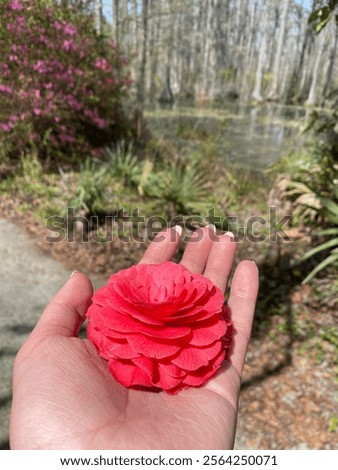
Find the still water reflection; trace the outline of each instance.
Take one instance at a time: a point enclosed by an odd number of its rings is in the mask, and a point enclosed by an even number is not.
[[[283,106],[271,103],[251,108],[239,105],[232,105],[222,108],[202,108],[176,107],[169,109],[159,108],[147,111],[146,115],[149,128],[157,137],[171,141],[183,152],[192,152],[200,147],[207,150],[209,146],[213,146],[225,163],[248,168],[263,169],[280,159],[282,155],[298,148],[302,144],[303,138],[300,130],[305,121],[306,109],[299,107]]]

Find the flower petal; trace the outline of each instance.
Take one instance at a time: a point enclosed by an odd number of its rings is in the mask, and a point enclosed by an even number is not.
[[[196,328],[192,329],[192,337],[189,343],[194,346],[206,346],[211,344],[225,335],[227,328],[225,321],[221,319],[223,318],[219,317],[213,318],[209,322],[204,322],[201,327],[198,323]]]
[[[181,350],[177,356],[172,359],[172,363],[185,370],[190,371],[196,370],[201,367],[209,364],[209,361],[213,359],[220,351],[222,347],[222,341],[216,341],[212,346],[205,348],[199,348],[191,346]]]
[[[162,388],[164,390],[168,390],[177,388],[182,382],[182,378],[170,376],[166,371],[161,368],[158,369],[159,373],[158,380],[154,382],[153,382],[155,386]]]
[[[224,359],[225,354],[223,351],[215,358],[216,359],[209,364],[187,374],[183,381],[184,384],[190,386],[199,386],[203,384],[210,378],[213,376],[222,363]]]
[[[127,338],[128,342],[133,349],[144,356],[152,358],[161,359],[166,358],[175,354],[182,348],[174,342],[169,343],[167,342],[148,337],[138,334],[130,334]]]
[[[130,387],[136,385],[148,387],[152,387],[153,385],[151,381],[149,376],[140,368],[135,366],[133,362],[125,360],[125,361],[113,359],[108,361],[110,371],[116,380],[126,387]]]

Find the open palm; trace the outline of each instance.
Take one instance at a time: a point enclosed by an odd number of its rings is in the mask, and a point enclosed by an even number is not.
[[[191,388],[174,395],[127,389],[116,382],[109,372],[105,361],[100,358],[94,346],[88,341],[77,337],[92,295],[92,286],[88,278],[80,273],[75,273],[46,308],[34,330],[17,355],[14,368],[13,389],[13,401],[10,430],[11,449],[221,449],[232,448],[235,434],[240,380],[250,333],[258,287],[258,272],[255,264],[249,261],[242,261],[238,266],[233,277],[229,301],[234,325],[233,349],[229,363],[224,364],[217,375],[200,388]],[[228,235],[216,236],[212,228],[208,227],[196,231],[186,249],[181,262],[193,272],[200,272],[213,281],[220,289],[224,290],[232,267],[236,246],[232,237]],[[179,236],[173,228],[160,233],[148,248],[140,262],[157,264],[172,258],[179,242]]]

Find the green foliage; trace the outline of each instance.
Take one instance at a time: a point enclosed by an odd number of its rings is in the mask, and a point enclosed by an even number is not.
[[[138,157],[134,155],[132,144],[126,144],[123,140],[122,142],[118,142],[114,148],[106,148],[106,154],[107,160],[106,169],[107,175],[122,180],[125,186],[136,186],[139,184],[142,172],[142,166]]]
[[[207,130],[201,127],[200,127],[198,121],[196,124],[192,126],[189,122],[183,121],[179,121],[177,125],[176,133],[179,138],[186,140],[199,140],[203,141],[209,137],[209,134]]]
[[[181,158],[162,168],[157,172],[150,175],[147,180],[145,187],[146,194],[160,200],[168,206],[168,211],[171,216],[178,214],[200,214],[213,206],[213,202],[211,197],[212,191],[212,184],[208,174],[199,162],[193,159],[192,160]]]
[[[274,174],[285,174],[283,181],[284,188],[282,192],[283,196],[292,201],[294,209],[293,218],[297,221],[320,229],[314,230],[313,235],[321,237],[331,237],[314,248],[305,253],[299,261],[303,262],[320,253],[330,250],[328,256],[319,262],[304,279],[303,283],[309,282],[319,272],[328,266],[334,266],[338,260],[338,185],[337,174],[338,166],[335,160],[332,146],[325,144],[317,144],[304,153],[297,155],[285,157],[269,171]]]
[[[84,163],[80,165],[80,170],[77,177],[75,195],[70,202],[70,206],[74,208],[77,214],[82,211],[93,214],[96,210],[96,206],[99,200],[101,200],[104,196],[105,181],[106,167],[100,161],[87,157]]]
[[[337,329],[331,326],[325,326],[318,331],[318,327],[310,328],[308,333],[308,337],[301,346],[300,351],[301,355],[305,353],[316,360],[318,363],[322,363],[325,359],[325,345],[331,349],[331,354],[333,357],[333,363],[336,364],[338,363],[337,359],[338,355],[338,334]]]
[[[330,432],[335,432],[337,430],[338,422],[338,418],[337,416],[333,416],[330,420],[328,428],[329,433]]]
[[[61,187],[59,178],[57,174],[45,174],[39,161],[36,153],[30,154],[22,154],[20,160],[20,165],[15,175],[13,174],[0,182],[0,193],[18,201],[18,209],[24,212],[34,213],[36,217],[44,221],[51,215],[61,215],[67,203],[67,194],[64,190],[65,188]]]
[[[316,144],[311,146],[308,150],[298,154],[286,156],[267,171],[267,173],[273,176],[278,175],[284,175],[282,195],[293,202],[295,220],[313,226],[334,224],[337,219],[335,215],[333,207],[338,204],[338,193],[337,174],[338,166],[332,153],[332,147],[325,144]]]
[[[308,282],[320,271],[330,265],[332,265],[338,262],[338,227],[325,230],[318,232],[318,236],[329,235],[334,235],[331,239],[317,246],[306,253],[302,256],[301,261],[304,261],[321,252],[326,250],[331,249],[330,254],[312,270],[304,280],[303,283],[304,284]]]
[[[335,12],[338,5],[338,0],[327,0],[325,5],[318,8],[312,12],[308,20],[308,24],[312,24],[316,33],[320,33],[324,27],[328,24],[332,17],[334,17],[337,25],[338,25],[338,14]]]

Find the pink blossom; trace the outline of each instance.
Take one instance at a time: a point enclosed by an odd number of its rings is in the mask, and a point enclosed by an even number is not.
[[[3,72],[3,77],[6,78],[7,78],[10,74],[9,68],[7,64],[2,64]]]
[[[54,21],[53,26],[54,24],[54,28],[58,31],[62,29],[62,24],[58,21]]]
[[[13,89],[9,86],[5,86],[7,85],[0,84],[0,92],[11,94],[13,91]]]
[[[42,60],[38,60],[33,66],[33,70],[39,72],[39,73],[43,73],[44,66],[44,62]]]
[[[47,17],[51,17],[53,15],[54,11],[52,8],[46,8],[45,13]]]
[[[97,117],[96,116],[93,120],[93,121],[97,126],[100,129],[102,129],[106,127],[106,122],[103,118]]]
[[[76,138],[73,137],[69,135],[65,134],[61,134],[60,137],[59,136],[61,142],[66,143],[72,143],[76,142]]]
[[[71,50],[72,49],[74,45],[73,40],[65,40],[63,43],[63,47],[62,45],[63,50],[67,51],[67,52]]]
[[[68,95],[68,103],[70,107],[77,111],[81,110],[83,106],[82,104],[77,101],[74,97],[75,96],[70,95],[69,97]]]
[[[110,70],[111,68],[108,62],[105,58],[97,58],[95,62],[95,66],[96,68],[101,70],[104,71]]]
[[[67,24],[64,26],[64,30],[65,34],[70,35],[68,36],[73,36],[77,34],[77,29],[75,25],[71,24]]]
[[[24,9],[24,6],[21,4],[19,0],[12,0],[10,6],[11,9],[15,11],[16,9],[16,11],[20,11]]]
[[[41,109],[39,108],[34,108],[33,111],[33,113],[37,116],[41,115]]]
[[[8,132],[12,130],[14,126],[13,125],[10,121],[9,123],[5,124],[4,123],[0,123],[0,129],[4,131],[4,132]]]

